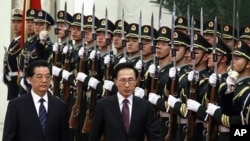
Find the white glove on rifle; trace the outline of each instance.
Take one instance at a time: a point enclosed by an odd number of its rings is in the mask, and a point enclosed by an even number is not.
[[[110,55],[106,55],[104,58],[104,64],[107,66],[111,65],[110,64],[110,59],[111,61]]]
[[[179,70],[180,72],[180,68],[172,67],[169,69],[169,76],[171,79],[175,78],[177,73],[178,73]]]
[[[39,39],[42,41],[46,41],[46,40],[48,37],[48,31],[44,30],[40,32],[39,35]]]
[[[100,81],[93,77],[91,77],[88,83],[88,87],[89,86],[94,89],[96,89],[97,86]]]
[[[187,99],[187,109],[193,111],[193,112],[197,112],[201,104],[200,103],[196,101],[191,99]]]
[[[119,60],[119,64],[122,63],[128,62],[126,61],[128,60],[124,57],[123,57]]]
[[[218,74],[214,73],[210,75],[209,80],[209,84],[212,86],[216,86],[217,80],[220,79],[221,75],[216,75]]]
[[[228,76],[226,80],[227,88],[226,92],[225,93],[227,94],[232,92],[234,87],[236,83],[237,78],[238,80],[239,73],[235,71],[230,71],[229,73],[228,71]]]
[[[195,81],[198,82],[199,78],[199,72],[197,71],[190,71],[188,74],[188,81],[190,81],[191,82],[195,76]]]
[[[142,98],[144,97],[144,89],[140,88],[141,87],[136,87],[134,93],[135,96]]]
[[[78,72],[77,75],[76,80],[83,82],[84,82],[85,78],[86,80],[87,75],[86,74],[82,72]]]
[[[54,43],[53,48],[53,52],[58,52],[59,45],[57,44],[59,43]]]
[[[160,95],[158,95],[154,93],[149,93],[148,100],[150,103],[156,105],[156,104],[159,98],[160,99],[161,98]]]
[[[155,75],[155,70],[156,72],[155,65],[156,64],[151,64],[148,69],[148,71],[151,77],[154,77]]]
[[[85,48],[81,47],[78,52],[79,57],[82,58],[83,58],[84,50],[84,49]]]
[[[96,53],[96,50],[92,50],[89,57],[92,61],[93,60],[95,59],[95,55],[100,53],[98,50]]]
[[[26,91],[27,91],[27,86],[25,85],[24,78],[22,78],[20,82],[21,87]]]
[[[103,88],[109,91],[111,91],[114,84],[114,82],[109,80],[104,80],[104,83]]]
[[[64,80],[68,80],[68,79],[71,74],[69,71],[65,70],[62,71],[62,76]]]
[[[211,103],[208,103],[208,104],[207,108],[206,113],[212,116],[213,116],[216,110],[220,108],[220,107]]]
[[[57,76],[58,77],[61,71],[61,68],[54,66],[52,66],[52,74],[53,76]]]
[[[176,103],[177,102],[181,101],[180,100],[179,98],[175,98],[174,96],[170,95],[168,97],[168,104],[172,109]]]
[[[67,54],[69,50],[69,46],[64,46],[63,49],[63,54]]]
[[[135,68],[139,71],[137,72],[141,72],[142,66],[142,61],[140,60],[138,60],[135,66]]]

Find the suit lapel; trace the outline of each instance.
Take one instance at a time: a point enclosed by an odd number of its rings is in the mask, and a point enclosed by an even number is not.
[[[130,123],[129,132],[130,133],[133,131],[131,130],[135,128],[133,126],[137,124],[134,122],[138,122],[136,118],[139,117],[136,115],[141,113],[140,112],[139,108],[138,108],[140,103],[139,103],[135,97],[133,95],[133,103],[131,111],[132,109],[132,111]]]
[[[123,119],[121,112],[120,107],[118,100],[117,95],[114,95],[110,102],[111,102],[110,105],[111,108],[109,108],[113,110],[114,117],[119,117],[114,119],[116,119],[118,124],[123,131],[123,132],[127,134],[124,124]]]
[[[25,103],[26,103],[26,108],[29,113],[29,116],[26,117],[30,118],[30,122],[33,122],[33,126],[34,124],[41,133],[42,133],[42,129],[40,123],[37,112],[35,108],[35,103],[34,105],[33,99],[31,95],[31,93],[29,93]]]
[[[50,125],[49,126],[53,113],[51,113],[56,111],[56,108],[55,103],[51,95],[49,93],[48,96],[48,108],[47,115],[48,113],[47,118],[45,130],[46,132],[46,130]]]

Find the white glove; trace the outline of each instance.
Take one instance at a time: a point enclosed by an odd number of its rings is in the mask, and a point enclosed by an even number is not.
[[[39,39],[43,41],[45,41],[48,37],[48,31],[44,30],[40,32],[39,35]]]
[[[236,81],[233,77],[229,76],[228,76],[226,80],[227,87],[226,94],[231,93],[233,90],[234,85],[235,86]]]
[[[108,66],[110,65],[110,59],[111,61],[110,55],[106,55],[104,58],[104,64]]]
[[[173,79],[174,78],[175,78],[177,73],[179,73],[176,71],[180,71],[180,68],[172,67],[169,69],[169,77]]]
[[[238,79],[239,73],[235,71],[229,71],[228,74],[228,76],[232,77],[235,81]]]
[[[141,72],[142,66],[142,61],[140,60],[138,60],[135,66],[136,69],[140,72]]]
[[[173,97],[175,96],[169,95],[168,98],[168,104],[172,109],[174,107],[175,103],[180,101],[180,99],[178,98]]]
[[[25,85],[24,78],[22,78],[20,82],[21,87],[26,91],[27,91],[27,86]]]
[[[57,76],[58,77],[61,71],[61,68],[55,67],[57,66],[52,66],[52,74],[53,76]]]
[[[90,88],[96,89],[97,84],[100,82],[100,81],[93,77],[91,77],[88,83],[88,86],[92,87]]]
[[[53,48],[53,52],[58,52],[59,45],[57,44],[59,43],[54,43]]]
[[[83,58],[84,50],[84,49],[85,48],[81,47],[78,52],[79,57],[82,58]]]
[[[193,112],[197,112],[201,104],[198,102],[194,100],[190,99],[188,99],[187,102],[187,109],[193,111]]]
[[[122,63],[128,62],[126,61],[128,60],[124,57],[123,57],[119,60],[119,64]]]
[[[78,72],[77,75],[76,80],[83,82],[84,82],[85,78],[86,80],[87,75],[86,74],[82,72]]]
[[[69,46],[64,46],[63,49],[63,54],[67,54],[69,49]]]
[[[134,91],[134,95],[138,97],[143,98],[144,96],[144,89],[140,88],[141,87],[136,87]]]
[[[212,116],[213,116],[216,110],[220,108],[220,107],[211,103],[208,103],[208,104],[207,108],[206,113]]]
[[[212,73],[209,78],[209,84],[212,86],[216,86],[217,79],[220,79],[220,75],[215,74],[217,73]]]
[[[150,103],[156,105],[157,102],[160,97],[161,99],[160,95],[158,95],[154,93],[149,93],[148,100]]]
[[[195,71],[190,71],[188,74],[188,82],[189,80],[191,82],[193,79],[195,75],[195,81],[198,82],[199,78],[199,72],[197,71],[193,72]]]
[[[96,53],[96,50],[92,50],[89,56],[90,59],[93,60],[95,59],[95,55],[100,53],[98,50]]]
[[[148,69],[148,71],[151,77],[154,77],[155,75],[155,70],[156,72],[155,65],[156,64],[151,64]]]
[[[109,80],[104,80],[104,83],[103,88],[109,91],[111,91],[114,84],[114,82]]]
[[[69,71],[65,70],[64,71],[63,69],[62,74],[63,79],[68,80],[68,79],[71,74]]]

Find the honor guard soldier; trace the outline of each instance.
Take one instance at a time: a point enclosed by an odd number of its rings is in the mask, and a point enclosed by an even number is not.
[[[26,27],[25,27],[27,31],[28,37],[28,38],[25,43],[24,46],[28,46],[27,45],[27,44],[30,40],[35,39],[36,35],[35,34],[34,28],[35,24],[34,22],[35,16],[37,11],[34,9],[28,9],[26,12]],[[22,65],[21,62],[24,63],[24,62],[20,60],[25,58],[23,57],[25,53],[24,47],[24,49],[23,47],[20,55],[19,53],[18,60],[18,64],[20,76],[20,78],[21,82],[20,80],[19,94],[21,95],[26,93],[26,89],[27,89],[24,79],[21,79],[25,76],[23,76],[25,71],[24,69],[26,68],[27,64],[26,64],[25,68],[23,63]]]
[[[204,23],[204,28],[203,35],[206,40],[212,45],[214,44],[214,36],[213,38],[214,32],[214,28],[215,24],[213,20],[210,20]],[[221,27],[219,23],[217,23],[217,31],[216,31],[218,38],[221,34],[220,26]]]
[[[227,87],[225,82],[228,75],[227,70],[228,65],[231,63],[231,50],[224,42],[220,37],[216,37],[216,46],[215,48],[211,48],[208,50],[212,51],[208,57],[208,66],[209,68],[213,68],[217,69],[213,71],[209,78],[209,82],[207,90],[207,94],[203,97],[202,104],[197,101],[190,99],[187,100],[187,109],[193,111],[197,113],[196,115],[199,120],[205,121],[205,125],[211,124],[207,117],[206,111],[207,103],[210,102],[216,103],[222,108],[224,112],[229,113],[231,109],[228,109],[226,105],[223,104],[224,100],[222,99],[220,95],[226,92]],[[209,138],[208,137],[212,139],[217,138],[221,138],[221,135],[224,136],[226,135],[226,131],[221,134],[216,135],[216,136],[212,137],[212,133],[208,133],[208,135],[205,135],[205,138]],[[209,125],[211,127],[205,126],[205,128],[211,128],[206,131],[212,131],[213,127]],[[217,56],[217,60],[214,60],[215,55]],[[216,91],[212,91],[212,89],[216,89]],[[212,126],[218,126],[218,124],[216,124]],[[229,131],[227,134],[228,138],[229,136]],[[213,52],[213,49],[215,49],[215,52]],[[218,133],[220,133],[219,130]]]
[[[149,97],[148,99],[152,104],[156,105],[156,101],[157,102],[155,99],[161,98],[161,97],[165,99],[165,86],[169,77],[168,76],[168,72],[170,68],[172,65],[170,52],[171,48],[169,42],[170,44],[171,36],[171,29],[165,26],[162,26],[158,31],[158,37],[156,40],[157,44],[156,45],[156,55],[158,59],[159,63],[158,89],[157,94],[155,93],[149,93]],[[167,114],[163,114],[167,112],[164,105],[162,110],[160,107],[156,107],[158,108],[156,109],[160,111],[160,120],[159,118],[160,124],[160,129],[162,138],[164,138],[165,137],[167,132],[168,132],[166,124],[166,121],[168,121],[168,117],[169,118]],[[154,74],[155,72],[155,64],[151,64],[149,67],[149,74]]]
[[[224,25],[223,26],[223,30],[222,28],[223,32],[222,33],[223,35],[221,36],[223,41],[227,44],[227,46],[231,48],[232,51],[234,47],[236,42],[237,42],[236,35],[237,37],[236,32],[236,30],[232,28],[234,27],[230,26],[232,25],[226,24]]]
[[[244,41],[250,46],[250,26],[248,25],[244,26],[240,29],[240,37],[239,38]]]
[[[44,60],[49,61],[49,58],[53,52],[52,49],[52,43],[49,37],[49,31],[51,30],[51,26],[55,25],[54,24],[54,21],[52,17],[47,12],[42,10],[37,10],[39,11],[35,12],[35,17],[34,22],[35,24],[34,29],[35,35],[29,38],[28,39],[25,43],[21,54],[19,57],[19,69],[25,73],[25,70],[28,64],[35,60]],[[27,90],[25,91],[29,91],[29,86],[24,78],[22,81],[26,82],[25,84],[27,84],[25,89]]]
[[[23,19],[22,11],[19,9],[13,9],[12,12],[11,23],[11,27],[14,37],[14,38],[11,42],[8,48],[5,48],[4,62],[3,65],[3,78],[4,82],[7,86],[8,90],[8,93],[7,100],[10,100],[16,97],[18,97],[19,83],[19,75],[17,57],[20,54],[21,50],[20,43],[22,27],[22,17]]]
[[[191,93],[190,89],[195,89],[195,99],[192,99],[201,103],[203,98],[207,91],[207,81],[204,79],[208,77],[207,63],[208,59],[208,50],[212,45],[207,42],[203,37],[202,35],[198,34],[194,34],[194,37],[193,52],[191,52],[191,48],[189,54],[187,54],[187,60],[189,65],[192,66],[192,71],[188,72],[190,73],[182,74],[185,76],[181,76],[179,77],[183,79],[179,82],[180,96],[180,100],[175,97],[171,95],[169,95],[168,100],[168,105],[172,108],[173,108],[175,112],[180,118],[179,120],[180,128],[178,129],[180,140],[184,140],[185,137],[191,136],[191,138],[198,141],[202,140],[203,136],[203,124],[201,120],[196,119],[195,115],[192,120],[195,120],[192,126],[189,122],[191,116],[187,116],[187,114],[191,114],[189,110],[188,112],[187,105],[187,100],[193,98],[191,97],[193,93]],[[188,127],[189,125],[191,129],[191,126],[195,127],[196,128],[193,134],[189,136],[189,131],[186,131],[190,128]],[[195,53],[195,56],[191,56],[191,53]]]
[[[139,46],[138,39],[138,35],[139,25],[135,23],[130,23],[132,24],[129,24],[128,28],[128,32],[126,36],[127,44],[126,46],[127,50],[128,58],[127,58],[128,60],[127,61],[133,64],[134,67],[135,65],[140,58]]]
[[[127,28],[128,30],[128,25],[129,25],[126,21],[122,22],[122,19],[121,21],[120,19],[115,22],[114,36],[113,39],[114,48],[116,49],[116,54],[114,60],[114,66],[115,66],[119,63],[120,59],[124,58],[120,61],[122,62],[126,62],[127,55],[126,46],[126,35],[128,31]],[[124,31],[122,31],[122,26],[124,27]],[[125,35],[124,36],[124,37],[121,36]],[[124,44],[125,42],[125,46]],[[125,25],[122,25],[123,24]]]
[[[186,29],[188,29],[187,25],[188,27],[188,22],[187,18],[180,16],[181,17],[177,17],[175,20],[175,23],[174,30],[177,31],[183,32],[184,34],[188,35],[188,30]]]
[[[230,132],[230,127],[233,125],[243,125],[246,123],[246,119],[242,117],[246,117],[249,115],[241,115],[244,114],[250,113],[246,111],[245,112],[241,112],[247,109],[244,108],[247,108],[245,104],[246,100],[249,96],[250,91],[250,87],[249,83],[250,79],[250,69],[249,71],[250,65],[250,49],[246,42],[242,41],[244,40],[239,40],[236,45],[236,49],[232,52],[233,56],[232,60],[233,70],[228,72],[228,76],[226,79],[226,83],[227,87],[226,92],[220,95],[223,100],[223,105],[222,107],[226,106],[227,111],[225,111],[220,107],[212,103],[208,103],[208,106],[206,112],[207,113],[212,116],[215,120],[223,126],[219,126],[219,131],[222,132]],[[228,140],[228,135],[227,138]]]

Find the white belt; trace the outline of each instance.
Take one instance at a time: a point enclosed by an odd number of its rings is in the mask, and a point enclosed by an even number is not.
[[[9,72],[8,75],[12,77],[14,76],[18,76],[18,72]]]
[[[169,117],[171,115],[167,112],[164,112],[160,111],[160,117]]]
[[[188,120],[189,119],[183,118],[179,118],[179,123],[182,124],[187,124]],[[202,123],[202,121],[198,119],[197,120],[196,118],[195,123]]]
[[[230,129],[222,125],[219,125],[219,132],[230,132]]]

